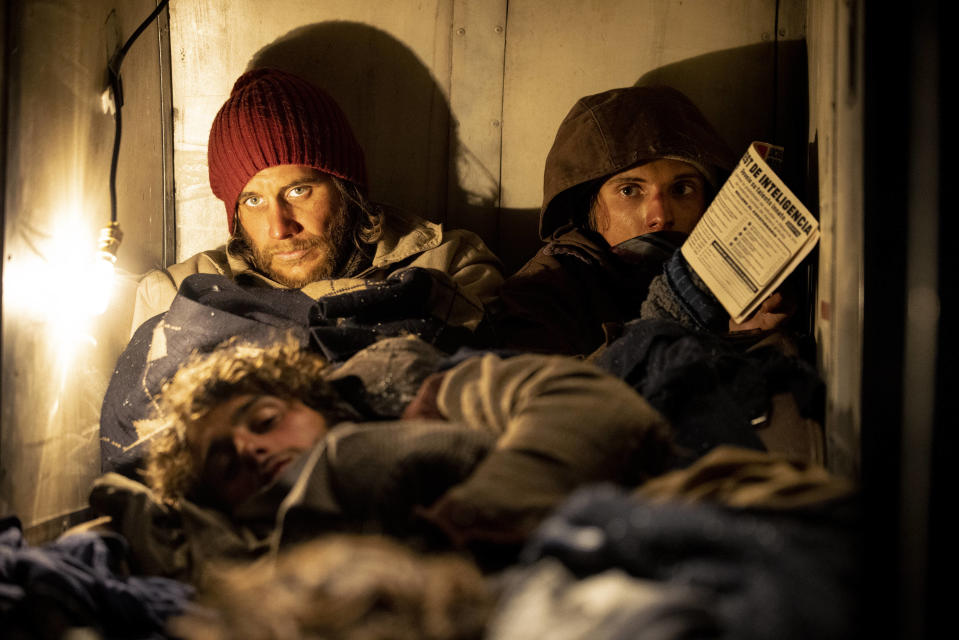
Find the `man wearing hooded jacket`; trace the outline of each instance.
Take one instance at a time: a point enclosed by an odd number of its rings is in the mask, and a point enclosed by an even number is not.
[[[780,451],[818,462],[823,455],[818,403],[819,376],[799,358],[788,333],[776,330],[791,315],[791,299],[777,290],[746,322],[736,325],[678,251],[737,162],[735,156],[695,106],[681,93],[665,86],[615,89],[580,99],[562,122],[546,161],[540,235],[547,243],[526,265],[504,283],[493,321],[498,345],[514,350],[585,356],[638,391],[669,419],[681,447],[695,458],[719,443]]]
[[[773,294],[750,324],[735,326],[676,251],[689,234],[736,163],[735,155],[688,97],[670,87],[631,87],[611,90],[579,99],[560,125],[546,162],[539,235],[547,244],[503,286],[494,321],[500,346],[532,351],[585,355],[616,338],[623,323],[647,315],[670,318],[692,327],[721,332],[754,328],[769,328],[789,315],[781,295]]]

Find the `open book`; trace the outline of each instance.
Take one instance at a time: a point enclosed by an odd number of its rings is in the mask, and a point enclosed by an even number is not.
[[[767,161],[781,155],[783,148],[759,142],[753,142],[681,248],[682,254],[691,267],[702,279],[736,323],[742,322],[777,288],[814,247],[820,236],[818,222],[782,181]]]

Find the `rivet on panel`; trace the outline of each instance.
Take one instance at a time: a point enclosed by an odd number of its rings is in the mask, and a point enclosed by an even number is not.
[[[466,31],[466,29],[461,27],[457,29],[456,32],[459,35],[465,35]]]
[[[501,123],[500,122],[499,120],[495,120],[495,119],[491,121],[491,125],[494,127],[499,127]]]
[[[785,28],[780,28],[778,32],[779,36],[784,37],[786,36],[786,32]]]
[[[770,39],[770,35],[768,33],[764,32],[763,34],[762,32],[761,39],[763,41],[767,41]]]
[[[504,29],[502,25],[497,25],[494,27],[494,31],[497,33],[501,33],[505,30]]]

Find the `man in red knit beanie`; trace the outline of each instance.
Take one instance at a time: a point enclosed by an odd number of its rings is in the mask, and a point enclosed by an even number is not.
[[[364,155],[343,112],[327,93],[303,79],[277,69],[256,69],[242,74],[211,126],[208,149],[209,180],[213,193],[224,202],[231,241],[224,247],[199,253],[185,261],[147,274],[138,287],[132,330],[146,320],[168,309],[183,279],[194,273],[220,273],[245,284],[300,289],[315,298],[363,287],[364,282],[380,280],[401,267],[422,267],[447,274],[461,303],[451,322],[475,329],[485,305],[494,296],[502,280],[499,261],[475,234],[461,230],[446,230],[440,225],[375,204],[365,196],[366,176]]]

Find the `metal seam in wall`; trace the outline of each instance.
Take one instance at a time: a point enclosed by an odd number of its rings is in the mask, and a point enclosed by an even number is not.
[[[501,34],[502,54],[502,61],[499,100],[499,118],[500,124],[499,128],[498,145],[500,153],[499,171],[497,177],[497,195],[495,206],[493,236],[496,240],[498,250],[502,244],[502,200],[503,166],[502,158],[503,144],[503,133],[507,124],[504,120],[507,65],[506,55],[509,18],[509,0],[506,0],[502,23],[494,27],[494,32]]]
[[[161,142],[163,159],[161,181],[163,190],[161,220],[161,267],[165,268],[175,261],[175,232],[176,228],[175,211],[175,189],[173,165],[173,116],[172,93],[172,75],[169,12],[169,7],[157,20],[158,75],[161,100]]]
[[[496,212],[500,204],[501,192],[503,94],[505,58],[505,33],[507,2],[470,3],[465,0],[454,0],[450,74],[450,108],[456,120],[456,137],[459,142],[457,157],[451,158],[450,185],[448,201],[452,226],[467,228],[476,232],[495,249],[498,225]]]

